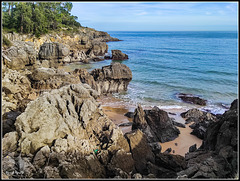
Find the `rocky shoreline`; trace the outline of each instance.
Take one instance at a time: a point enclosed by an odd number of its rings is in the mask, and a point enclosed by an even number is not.
[[[63,64],[77,61],[83,63],[102,60],[108,51],[107,41],[120,41],[104,32],[100,32],[89,28],[82,28],[79,34],[69,35],[60,34],[43,36],[38,39],[30,35],[4,34],[12,43],[12,47],[2,47],[2,124],[3,128],[2,137],[2,178],[16,179],[25,178],[133,178],[238,178],[237,166],[238,120],[238,100],[234,100],[229,110],[222,115],[214,115],[194,108],[180,114],[186,120],[185,124],[178,123],[165,111],[156,107],[144,110],[140,104],[129,116],[131,124],[119,125],[105,112],[98,100],[99,96],[126,91],[129,83],[132,79],[132,72],[125,64],[113,63],[100,69],[95,69],[89,72],[85,69],[77,69],[72,72],[66,72],[57,68]],[[193,144],[185,156],[174,154],[172,150],[162,150],[162,144],[172,141],[179,137],[180,132],[179,128],[187,129],[183,127],[191,122],[192,134],[203,140],[202,145],[198,148]],[[118,50],[114,50],[109,58],[113,60],[121,60],[128,59],[127,55]],[[191,95],[187,97],[183,98],[189,102],[204,105],[207,100],[202,100]],[[132,129],[124,132],[120,129],[127,126]],[[191,101],[189,97],[194,97]]]

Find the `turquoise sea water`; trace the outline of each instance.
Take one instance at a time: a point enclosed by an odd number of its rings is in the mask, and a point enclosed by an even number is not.
[[[189,32],[107,32],[113,37],[119,38],[124,41],[114,42],[108,42],[109,52],[113,49],[118,49],[127,54],[130,59],[120,62],[125,64],[132,70],[133,78],[129,85],[127,93],[115,94],[115,96],[121,98],[127,102],[134,103],[140,103],[144,105],[155,105],[161,107],[166,107],[178,108],[184,106],[195,106],[184,103],[176,97],[176,93],[189,93],[200,96],[202,98],[208,100],[207,106],[204,108],[214,113],[223,113],[226,109],[222,106],[229,106],[234,99],[238,98],[238,36],[237,32]],[[112,60],[106,60],[90,65],[85,65],[89,70],[110,64]]]

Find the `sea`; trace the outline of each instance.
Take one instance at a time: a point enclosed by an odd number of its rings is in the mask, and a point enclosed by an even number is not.
[[[113,94],[113,96],[122,100],[126,103],[136,105],[139,103],[144,106],[157,106],[163,109],[182,109],[196,108],[216,114],[222,114],[229,109],[232,101],[238,98],[238,32],[234,31],[172,31],[166,32],[162,31],[158,32],[142,31],[108,31],[110,35],[123,41],[107,42],[109,48],[107,54],[111,55],[111,50],[116,49],[120,50],[128,55],[129,59],[117,62],[125,64],[131,69],[133,77],[126,92]],[[196,95],[208,101],[206,106],[201,106],[185,103],[177,97],[177,93],[184,93]],[[97,68],[111,64],[112,60],[103,60],[105,61],[95,62],[83,65],[79,64],[70,64],[69,67],[76,68],[85,68],[90,71]]]

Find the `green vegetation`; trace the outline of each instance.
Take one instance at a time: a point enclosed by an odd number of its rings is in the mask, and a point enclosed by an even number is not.
[[[81,25],[80,23],[76,21],[77,17],[70,14],[72,7],[72,3],[68,2],[9,2],[2,2],[2,22],[3,30],[9,32],[28,33],[32,33],[38,37],[42,34],[45,34],[51,31],[56,31],[60,30],[65,29],[77,30]]]
[[[9,47],[13,44],[4,36],[1,38],[3,38],[2,41],[3,41],[3,45]]]

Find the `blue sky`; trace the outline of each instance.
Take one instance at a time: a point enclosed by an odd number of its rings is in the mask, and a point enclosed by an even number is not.
[[[73,2],[73,8],[71,13],[77,17],[82,26],[85,26],[93,28],[97,30],[106,31],[234,31],[238,30],[238,2],[215,2],[217,1],[209,2],[134,2],[108,2]]]

